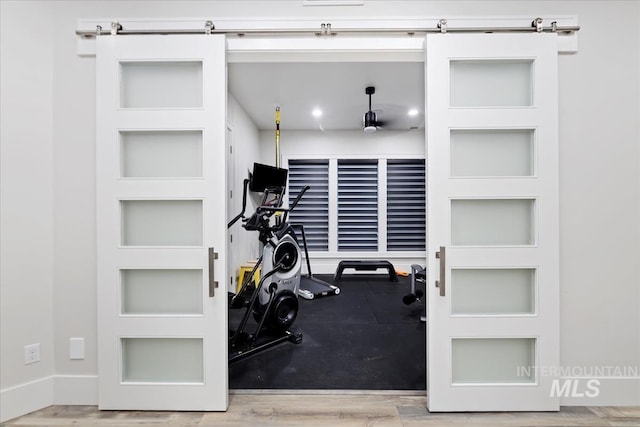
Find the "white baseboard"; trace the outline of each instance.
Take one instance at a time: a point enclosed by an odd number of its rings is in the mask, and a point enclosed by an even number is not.
[[[54,385],[54,400],[53,404],[58,405],[98,405],[98,375],[56,375]]]
[[[53,404],[54,384],[54,376],[50,376],[15,386],[0,390],[0,423],[49,406]]]
[[[0,423],[52,405],[98,405],[98,375],[55,375],[4,389],[0,391]]]

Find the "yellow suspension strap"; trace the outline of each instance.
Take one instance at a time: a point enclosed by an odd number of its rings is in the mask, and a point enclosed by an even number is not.
[[[280,111],[280,107],[276,105],[275,110],[275,121],[276,125],[275,136],[275,141],[276,157],[275,166],[279,168],[280,166]]]
[[[275,125],[276,123],[275,138],[276,158],[275,165],[278,169],[280,166],[280,156],[281,158],[280,151],[280,106],[276,105],[275,110]],[[282,218],[282,213],[278,211],[275,215],[276,224],[281,224]]]

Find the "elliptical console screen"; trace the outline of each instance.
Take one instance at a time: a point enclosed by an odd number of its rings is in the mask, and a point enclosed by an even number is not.
[[[260,206],[267,207],[281,207],[282,203],[284,191],[284,187],[267,187],[264,191],[264,195]]]
[[[269,187],[278,187],[285,188],[288,174],[288,170],[254,162],[253,172],[251,176],[250,186],[250,190],[254,192],[264,192]]]

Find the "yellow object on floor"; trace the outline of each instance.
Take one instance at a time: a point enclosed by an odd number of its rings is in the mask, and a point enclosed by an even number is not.
[[[238,277],[239,279],[237,283],[236,292],[237,293],[239,292],[245,279],[246,275],[250,274],[254,267],[257,261],[255,259],[254,261],[250,261],[243,263],[240,267]],[[261,267],[258,267],[254,274],[253,280],[256,285],[260,281]]]

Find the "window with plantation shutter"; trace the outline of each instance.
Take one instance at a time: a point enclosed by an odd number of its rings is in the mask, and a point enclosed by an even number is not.
[[[338,160],[338,251],[378,251],[378,160]]]
[[[387,163],[387,250],[392,251],[424,251],[426,246],[426,210],[425,187],[425,159],[411,159],[393,160],[389,159]]]
[[[309,189],[289,216],[289,222],[293,224],[304,224],[308,251],[328,251],[329,199],[328,201],[329,160],[289,160],[289,203],[291,204],[300,191],[306,185],[310,185]],[[302,244],[301,236],[298,236],[300,243]]]

